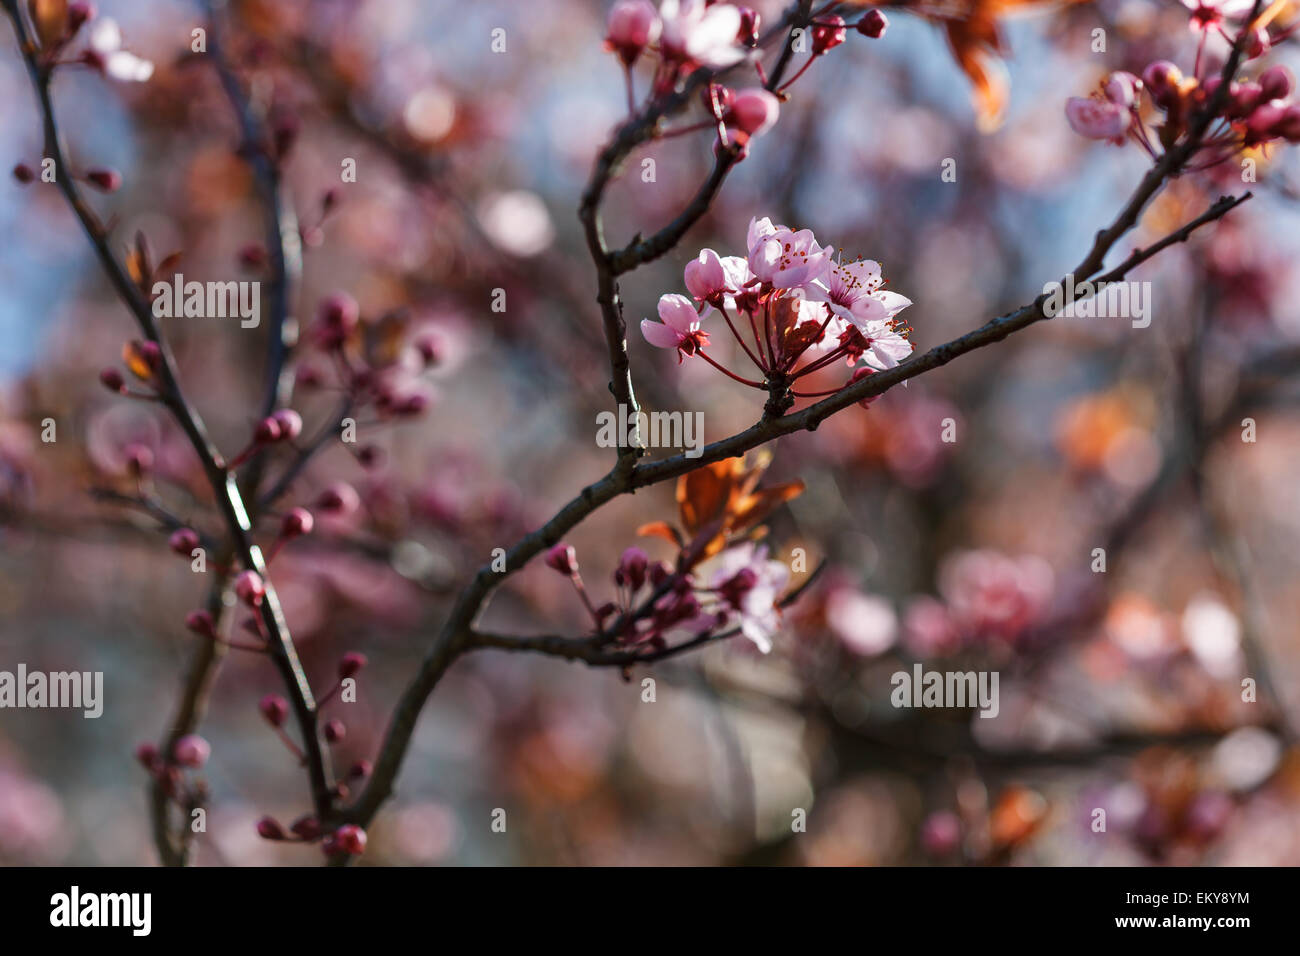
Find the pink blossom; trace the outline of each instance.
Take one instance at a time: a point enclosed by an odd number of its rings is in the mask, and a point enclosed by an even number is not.
[[[1245,17],[1253,8],[1253,0],[1180,0],[1191,13],[1189,28],[1196,32],[1206,31],[1219,25],[1227,18]]]
[[[1132,122],[1132,115],[1129,109],[1115,102],[1093,98],[1071,97],[1066,102],[1066,117],[1075,132],[1088,138],[1121,143]]]
[[[832,247],[821,247],[810,230],[795,231],[784,225],[774,225],[769,218],[764,217],[751,220],[747,237],[748,260],[750,269],[756,277],[778,289],[806,288],[819,279],[831,266]]]
[[[665,294],[660,297],[658,311],[661,322],[656,323],[644,318],[641,324],[642,334],[649,343],[659,348],[676,348],[679,352],[679,362],[685,355],[691,355],[708,343],[707,334],[700,330],[700,317],[690,299],[678,294]]]
[[[730,4],[720,2],[707,7],[705,0],[663,0],[659,11],[662,22],[661,47],[665,57],[691,64],[699,64],[717,69],[731,66],[745,58],[747,52],[737,44],[741,24],[740,9]]]
[[[780,616],[777,601],[789,578],[789,568],[782,562],[767,559],[767,547],[747,542],[721,553],[711,579],[713,588],[719,590],[738,616],[742,634],[750,640],[765,654],[771,651],[773,637],[779,628]]]

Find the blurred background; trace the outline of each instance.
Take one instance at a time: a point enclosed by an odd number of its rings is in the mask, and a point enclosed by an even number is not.
[[[1068,318],[1040,324],[775,445],[768,482],[803,479],[808,489],[770,519],[772,554],[828,561],[766,657],[740,639],[633,674],[487,650],[458,661],[429,700],[392,800],[371,827],[364,864],[1300,864],[1299,594],[1300,424],[1293,381],[1300,339],[1296,160],[1287,152],[1260,156],[1255,199],[1134,275],[1153,284],[1152,323]],[[306,242],[293,313],[306,322],[329,293],[347,290],[401,348],[423,335],[437,345],[424,416],[362,428],[380,454],[367,468],[339,446],[315,458],[283,504],[308,504],[334,481],[351,483],[363,505],[277,557],[273,575],[312,684],[325,689],[345,650],[368,655],[336,763],[372,758],[397,694],[416,668],[460,583],[608,469],[612,452],[594,445],[596,413],[610,404],[594,277],[575,210],[594,155],[625,113],[620,64],[602,48],[607,4],[593,0],[458,3],[409,0],[233,1],[228,49],[252,95],[294,139],[282,176]],[[893,7],[883,40],[851,35],[795,84],[776,128],[758,141],[679,248],[622,281],[636,389],[649,409],[702,409],[709,442],[753,424],[764,398],[705,367],[650,347],[635,330],[702,246],[741,255],[753,215],[814,229],[823,243],[880,261],[922,352],[1028,301],[1080,259],[1144,172],[1144,155],[1076,137],[1062,109],[1109,73],[1168,57],[1189,70],[1196,43],[1178,2],[1102,0],[1005,20],[1011,100],[1004,124],[981,133],[964,76],[933,17]],[[105,712],[0,711],[0,864],[154,864],[145,775],[132,751],[166,733],[198,640],[182,623],[208,592],[149,512],[111,497],[135,493],[126,450],[142,443],[154,452],[156,493],[172,513],[207,534],[220,529],[186,440],[156,405],[114,397],[96,379],[137,333],[57,190],[5,178],[0,198],[0,670],[103,670]],[[234,115],[210,63],[187,54],[200,9],[170,0],[101,0],[132,52],[156,64],[148,82],[121,85],[85,69],[60,70],[53,93],[74,165],[119,169],[122,189],[90,200],[112,226],[118,253],[141,230],[159,257],[180,249],[186,279],[256,279],[263,216]],[[233,652],[221,664],[200,733],[210,742],[208,824],[196,851],[200,865],[318,864],[320,851],[260,840],[254,823],[266,813],[288,822],[309,808],[305,777],[256,710],[279,680],[264,658]],[[210,319],[165,322],[187,392],[228,456],[245,444],[262,394],[266,330]],[[611,245],[655,231],[687,203],[713,163],[708,131],[643,148],[610,190],[604,220]],[[617,500],[568,535],[597,602],[614,596],[610,576],[624,547],[672,556],[638,526],[677,517],[671,482]],[[535,561],[494,596],[483,622],[501,631],[582,633],[583,608],[554,573]],[[929,669],[999,671],[1000,715],[891,707],[889,675],[920,660]],[[40,120],[7,19],[0,31],[0,160],[39,165]],[[1153,240],[1243,184],[1233,163],[1177,182],[1155,202],[1133,240]],[[295,403],[311,432],[329,420],[338,398],[301,349]],[[507,833],[490,830],[494,807],[508,811]],[[356,160],[356,183],[339,182],[343,160]],[[638,175],[641,157],[656,159],[655,182]],[[656,701],[642,702],[643,676],[656,678]],[[43,419],[57,421],[57,441],[41,442]],[[754,3],[770,23],[782,5]]]

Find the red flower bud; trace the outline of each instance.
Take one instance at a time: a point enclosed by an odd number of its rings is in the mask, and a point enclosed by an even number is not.
[[[353,512],[360,506],[360,497],[352,486],[343,482],[335,482],[326,488],[316,499],[315,508],[332,515],[344,516]]]
[[[1285,98],[1290,92],[1292,86],[1290,76],[1286,69],[1280,66],[1275,66],[1266,70],[1259,76],[1258,81],[1264,101],[1268,101]]]
[[[284,698],[274,694],[266,694],[259,703],[259,710],[268,723],[275,727],[283,726],[288,714],[288,704]]]
[[[191,556],[193,550],[201,545],[198,534],[191,528],[181,528],[173,532],[169,539],[169,547],[177,554],[187,557]]]
[[[345,679],[353,676],[365,667],[368,662],[367,656],[358,652],[348,652],[341,659],[338,666],[339,679]]]
[[[375,445],[367,445],[359,450],[357,454],[357,461],[366,469],[373,469],[382,463],[384,456],[383,451]]]
[[[122,176],[114,170],[102,168],[88,170],[85,176],[86,181],[99,190],[106,193],[115,192],[122,184]]]
[[[325,724],[323,730],[326,741],[330,743],[334,743],[342,740],[346,735],[346,728],[342,721],[337,719],[332,719]]]
[[[373,769],[372,764],[366,760],[359,760],[349,769],[348,776],[349,779],[362,779],[368,777],[371,773]]]
[[[248,243],[239,249],[238,258],[241,265],[248,269],[259,269],[267,264],[268,258],[267,252],[264,246],[258,243]]]
[[[215,623],[212,616],[207,610],[197,609],[188,613],[185,620],[187,629],[202,636],[211,637],[215,635]]]
[[[319,836],[321,832],[320,822],[313,816],[307,815],[300,818],[291,825],[290,830],[301,839],[306,840],[313,840]]]
[[[359,307],[355,299],[345,293],[339,292],[326,297],[320,304],[317,319],[313,327],[314,338],[320,347],[328,349],[337,348],[343,344],[359,323]]]
[[[135,750],[135,758],[144,768],[151,771],[155,769],[157,765],[159,755],[156,746],[151,743],[146,742],[138,745]]]
[[[837,46],[845,42],[847,33],[844,19],[837,15],[833,15],[820,22],[814,24],[812,33],[813,37],[813,47],[812,51],[814,56],[822,55]]]
[[[617,54],[624,64],[628,66],[635,62],[647,45],[655,41],[659,23],[658,13],[650,0],[619,0],[610,11],[606,41],[608,48]]]
[[[12,174],[17,182],[24,185],[29,184],[34,181],[36,177],[35,173],[31,167],[23,163],[19,163],[13,167]]]
[[[737,37],[737,42],[747,46],[755,46],[758,40],[761,22],[761,17],[759,13],[749,7],[740,7],[741,19],[740,26]]]
[[[325,847],[327,853],[344,853],[350,855],[358,855],[364,852],[367,841],[366,832],[359,826],[352,824],[344,824],[328,840]]]
[[[648,557],[642,549],[633,546],[626,549],[622,554],[619,565],[615,573],[615,580],[618,584],[628,586],[634,591],[640,588],[645,581],[648,567]]]
[[[563,543],[559,543],[548,550],[544,559],[546,565],[560,573],[568,575],[576,574],[578,569],[575,549]]]
[[[173,757],[177,764],[196,769],[202,767],[207,761],[210,755],[210,746],[204,738],[194,734],[184,736],[178,740],[173,748]]]
[[[849,383],[851,385],[874,373],[874,370],[869,367],[864,365],[857,368],[854,372]],[[871,396],[858,401],[860,407],[867,409],[880,396]]]
[[[268,444],[278,442],[283,434],[282,427],[274,417],[267,417],[259,422],[254,433],[254,440],[260,444]]]
[[[259,820],[257,824],[257,833],[264,839],[275,841],[281,841],[286,839],[286,835],[279,823],[269,816]]]
[[[291,409],[282,409],[275,412],[271,417],[279,425],[281,432],[281,440],[291,441],[301,434],[303,427],[303,422],[300,414]]]
[[[99,381],[109,390],[115,392],[120,393],[124,390],[125,382],[123,375],[116,368],[105,368],[99,374]]]
[[[262,602],[265,592],[265,586],[263,580],[255,571],[247,570],[239,574],[235,582],[235,590],[238,597],[241,601],[251,607],[258,607]]]
[[[870,38],[879,38],[885,35],[888,24],[888,19],[884,13],[877,9],[867,11],[857,23],[856,28],[859,33]]]
[[[304,508],[295,507],[286,514],[282,522],[280,534],[282,538],[287,539],[311,533],[314,523],[313,515]]]

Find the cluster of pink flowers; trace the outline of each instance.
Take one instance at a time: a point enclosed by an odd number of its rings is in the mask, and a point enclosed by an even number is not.
[[[673,633],[697,637],[735,627],[763,653],[768,653],[780,624],[780,598],[791,574],[784,563],[769,559],[767,547],[745,540],[722,551],[705,566],[704,581],[691,570],[677,568],[665,561],[652,562],[641,548],[631,546],[623,554],[612,576],[618,599],[597,606],[591,601],[580,573],[574,548],[562,543],[553,547],[544,558],[547,566],[569,578],[593,620],[597,634],[607,635],[616,648],[644,648],[651,653],[668,647],[668,637]]]
[[[675,89],[681,81],[701,67],[719,71],[751,59],[762,86],[737,90],[711,82],[702,95],[713,120],[666,135],[718,125],[721,149],[734,149],[742,159],[751,139],[771,128],[777,121],[783,92],[820,56],[846,41],[848,26],[843,18],[834,15],[815,18],[811,23],[812,56],[797,74],[773,92],[754,51],[759,41],[761,16],[751,8],[710,0],[662,0],[658,8],[649,0],[619,0],[610,11],[605,46],[620,59],[628,76],[629,108],[634,107],[631,85],[631,67],[648,52],[657,53],[658,60],[651,88],[652,98]],[[884,35],[888,21],[880,10],[868,10],[854,26],[860,34],[876,39]]]
[[[790,383],[843,359],[853,371],[850,382],[876,370],[892,368],[911,353],[910,331],[897,316],[912,300],[885,288],[879,262],[858,258],[846,262],[829,246],[822,246],[811,231],[774,224],[767,217],[753,219],[748,228],[746,256],[724,256],[706,248],[685,268],[684,283],[690,295],[664,294],[658,303],[659,322],[644,319],[640,329],[651,346],[677,350],[680,360],[697,355],[738,381],[766,391],[775,379]],[[706,352],[710,339],[702,324],[716,312],[765,379],[761,382],[742,377],[721,365]],[[836,389],[818,393],[792,392],[797,398],[834,393]],[[742,336],[741,327],[748,327],[750,337]]]
[[[1253,6],[1252,0],[1183,0],[1192,11],[1191,27],[1201,36],[1193,74],[1186,77],[1174,63],[1163,60],[1148,64],[1141,77],[1121,70],[1109,75],[1089,98],[1071,97],[1064,108],[1070,125],[1080,135],[1121,145],[1130,138],[1155,157],[1183,137],[1195,116],[1209,107],[1220,93],[1221,76],[1203,74],[1202,57],[1206,34],[1213,29],[1231,43],[1236,41],[1223,27],[1228,18],[1244,16]],[[1290,101],[1293,85],[1290,75],[1280,65],[1263,70],[1255,80],[1232,81],[1212,124],[1198,145],[1198,168],[1208,168],[1233,157],[1242,149],[1277,141],[1300,142],[1300,105]],[[1245,46],[1247,60],[1261,57],[1282,35],[1271,37],[1265,26],[1255,27]],[[1142,115],[1144,93],[1161,116],[1156,133],[1149,130]]]
[[[1045,615],[1055,590],[1055,577],[1050,564],[1036,556],[1012,557],[993,550],[982,549],[952,553],[940,566],[938,585],[940,598],[920,597],[911,602],[904,616],[905,638],[910,651],[920,657],[946,656],[977,643],[1017,644]]]

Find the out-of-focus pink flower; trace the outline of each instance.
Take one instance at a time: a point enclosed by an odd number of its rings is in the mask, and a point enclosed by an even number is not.
[[[1117,144],[1122,142],[1132,123],[1132,115],[1129,109],[1111,101],[1092,98],[1072,97],[1067,100],[1065,111],[1068,121],[1076,133],[1091,139],[1108,140]]]
[[[945,656],[959,650],[962,643],[961,636],[946,606],[932,597],[924,596],[915,599],[909,604],[904,617],[904,641],[909,651],[918,658],[927,658]]]
[[[1053,590],[1054,578],[1050,565],[1036,555],[1013,558],[992,550],[976,550],[953,553],[942,563],[939,574],[940,591],[959,626],[978,636],[1015,640],[1026,628],[1037,620],[1046,608]]]
[[[1110,75],[1104,86],[1104,90],[1107,101],[1126,108],[1131,108],[1135,103],[1143,85],[1141,80],[1131,73],[1124,71],[1116,71]]]
[[[1253,0],[1180,0],[1191,13],[1189,28],[1195,32],[1206,31],[1221,25],[1226,18],[1245,17],[1253,7]]]
[[[774,225],[768,217],[751,219],[747,237],[748,260],[750,269],[756,277],[778,289],[806,288],[821,278],[831,268],[833,248],[820,246],[811,230],[793,230],[783,225]]]
[[[113,79],[124,82],[145,82],[153,75],[154,67],[152,63],[122,49],[122,37],[120,29],[115,20],[106,17],[96,20],[90,29],[87,48],[82,56],[83,61]]]
[[[610,49],[614,51],[626,65],[630,66],[647,46],[657,41],[662,27],[662,23],[656,10],[650,0],[619,0],[610,11],[606,41]]]
[[[658,312],[661,322],[656,323],[644,318],[641,324],[642,334],[649,343],[659,348],[673,348],[679,351],[679,363],[684,356],[695,354],[698,349],[708,344],[708,336],[700,328],[700,317],[689,299],[679,294],[665,294],[659,299]]]
[[[878,596],[864,594],[852,588],[836,588],[827,598],[825,613],[829,628],[848,650],[859,656],[877,656],[893,646],[898,634],[897,618],[890,604]]]
[[[699,64],[717,69],[731,66],[745,58],[746,52],[738,43],[742,20],[740,9],[728,3],[718,3],[708,6],[705,0],[662,0],[659,13],[662,23],[660,44],[664,57],[688,64]]]

